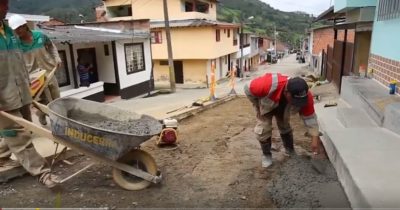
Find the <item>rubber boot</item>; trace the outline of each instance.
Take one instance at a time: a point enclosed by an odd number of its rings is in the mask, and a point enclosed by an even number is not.
[[[281,134],[281,138],[287,154],[295,154],[293,139],[293,134],[294,133],[290,132],[286,134]]]
[[[260,142],[261,148],[263,153],[262,160],[262,166],[263,168],[267,168],[272,165],[272,158],[271,149],[272,139],[270,138],[264,142]]]

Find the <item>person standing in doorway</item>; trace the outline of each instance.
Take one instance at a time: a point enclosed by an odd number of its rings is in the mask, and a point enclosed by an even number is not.
[[[83,87],[89,87],[90,85],[90,70],[91,66],[89,64],[85,63],[82,57],[78,57],[78,62],[77,69],[80,79],[80,86]]]
[[[12,15],[9,20],[9,25],[15,32],[19,38],[21,42],[21,48],[23,52],[25,64],[29,73],[32,73],[41,70],[46,70],[47,75],[54,69],[58,69],[62,63],[56,47],[53,43],[43,32],[35,30],[30,30],[24,17],[20,15]],[[55,75],[49,82],[48,88],[51,96],[50,100],[54,100],[60,97],[60,92],[58,82]],[[37,114],[39,121],[42,125],[47,125],[46,115],[42,112],[38,110]],[[46,96],[42,93],[41,99],[41,103],[46,104],[50,102]]]

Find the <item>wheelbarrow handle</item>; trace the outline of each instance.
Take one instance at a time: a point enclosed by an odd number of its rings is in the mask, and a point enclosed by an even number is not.
[[[31,102],[33,103],[34,107],[38,109],[42,112],[48,115],[49,115],[50,110],[47,106],[40,103],[36,101]]]
[[[56,71],[58,67],[56,66],[57,67],[53,68],[51,72],[47,75],[46,75],[45,79],[45,83],[43,85],[37,93],[34,98],[34,101],[37,101],[45,90],[47,89],[48,85],[53,77],[54,77]],[[51,94],[50,96],[47,90],[46,98],[47,97],[51,97]],[[49,100],[50,101],[53,99]]]

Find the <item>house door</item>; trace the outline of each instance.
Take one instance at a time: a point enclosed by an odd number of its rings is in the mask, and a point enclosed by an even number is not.
[[[87,48],[83,49],[79,49],[77,50],[78,58],[78,63],[80,59],[81,61],[84,65],[91,66],[93,67],[90,70],[90,83],[94,83],[99,81],[98,76],[98,70],[97,65],[96,52],[95,48]]]
[[[220,66],[219,64],[219,77],[220,79],[223,78],[224,74],[223,76],[223,66],[225,58],[226,57],[220,57],[219,62]]]
[[[228,71],[232,70],[231,57],[230,53],[228,56]]]
[[[176,83],[179,84],[184,84],[184,80],[183,67],[183,62],[181,61],[174,61],[175,80]]]

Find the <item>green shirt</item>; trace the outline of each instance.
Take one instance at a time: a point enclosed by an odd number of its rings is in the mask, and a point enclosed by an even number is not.
[[[25,43],[21,40],[21,48],[23,52],[26,66],[28,72],[33,72],[39,69],[47,70],[49,74],[57,65],[57,63],[61,63],[61,60],[59,56],[57,48],[55,46],[47,36],[43,32],[32,30],[33,42],[31,43]]]
[[[5,36],[0,36],[0,110],[10,111],[21,108],[22,106],[30,104],[32,101],[30,90],[29,76],[24,63],[22,52],[20,48],[20,43],[13,33],[12,29],[8,27],[4,22],[3,24]]]

